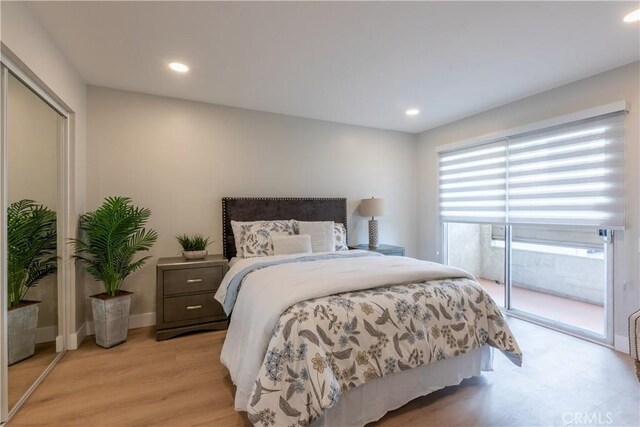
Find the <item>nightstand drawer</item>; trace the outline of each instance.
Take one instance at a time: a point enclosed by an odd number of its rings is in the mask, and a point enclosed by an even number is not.
[[[163,303],[164,315],[163,323],[170,323],[203,318],[225,317],[221,306],[214,298],[214,293],[205,293],[199,294],[183,296],[165,298]]]
[[[204,291],[216,291],[223,278],[223,268],[218,266],[213,267],[190,268],[169,270],[164,271],[164,296],[179,294]]]
[[[215,293],[228,269],[228,261],[221,255],[209,255],[202,259],[196,260],[186,260],[182,257],[160,258],[157,265],[156,324],[156,337],[159,341],[192,331],[205,331],[226,329],[228,322],[222,307],[214,298]]]

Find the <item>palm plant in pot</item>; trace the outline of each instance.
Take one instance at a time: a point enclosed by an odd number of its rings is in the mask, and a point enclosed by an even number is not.
[[[191,236],[184,234],[176,236],[176,237],[183,251],[182,253],[184,258],[188,260],[202,259],[207,256],[207,252],[206,248],[210,245],[209,237],[206,238],[199,234]]]
[[[8,232],[7,236],[8,298],[8,353],[9,365],[16,363],[33,355],[35,350],[36,332],[38,317],[39,301],[25,300],[27,292],[38,284],[41,280],[57,271],[57,261],[56,252],[57,246],[56,213],[43,205],[38,204],[31,200],[25,199],[11,204],[8,209],[7,216]]]
[[[126,197],[107,197],[99,208],[80,217],[80,228],[84,238],[71,240],[75,247],[75,258],[83,263],[86,270],[97,280],[103,284],[105,292],[91,296],[96,342],[100,347],[109,348],[126,341],[127,336],[132,293],[121,289],[125,279],[132,273],[141,268],[151,256],[146,256],[134,261],[134,257],[139,253],[148,251],[157,240],[157,233],[153,230],[144,228],[152,212],[148,209],[134,206],[131,199]]]

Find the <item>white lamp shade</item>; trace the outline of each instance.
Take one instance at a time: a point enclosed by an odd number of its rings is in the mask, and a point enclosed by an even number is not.
[[[376,217],[384,215],[384,199],[378,198],[370,198],[368,199],[362,199],[360,206],[360,215],[364,217]]]

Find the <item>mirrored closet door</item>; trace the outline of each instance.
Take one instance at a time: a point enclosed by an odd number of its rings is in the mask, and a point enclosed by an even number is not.
[[[64,350],[61,298],[62,291],[59,281],[60,246],[65,244],[60,232],[59,213],[61,203],[59,177],[60,153],[67,119],[36,93],[37,89],[29,86],[8,69],[3,67],[3,156],[3,199],[6,251],[3,272],[4,291],[3,343],[6,347],[4,353],[3,410],[4,419],[18,407]]]

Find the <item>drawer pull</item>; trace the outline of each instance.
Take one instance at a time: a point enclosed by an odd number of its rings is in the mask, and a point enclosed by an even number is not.
[[[201,305],[191,305],[186,307],[187,310],[195,310],[202,309],[203,306]]]
[[[196,279],[187,279],[187,283],[199,283],[203,281],[203,279],[202,278],[198,278]]]

